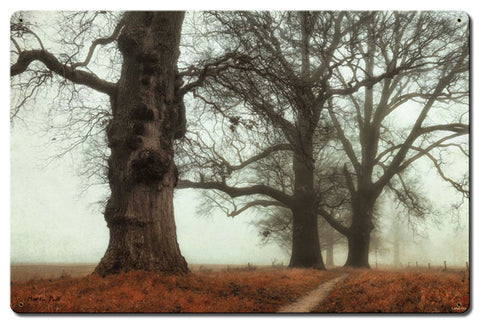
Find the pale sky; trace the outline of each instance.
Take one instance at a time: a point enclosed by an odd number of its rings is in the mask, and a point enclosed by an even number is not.
[[[74,169],[82,166],[78,155],[68,156],[47,166],[46,159],[54,154],[56,142],[39,132],[48,107],[48,100],[41,100],[29,108],[34,112],[21,115],[28,127],[17,121],[11,131],[11,261],[24,263],[37,262],[66,262],[97,263],[103,255],[108,245],[108,231],[101,210],[94,204],[109,192],[103,187],[93,188],[81,196],[81,182]],[[203,216],[196,214],[196,207],[199,201],[199,194],[191,190],[177,192],[175,198],[175,212],[178,239],[181,251],[188,263],[259,264],[271,264],[273,259],[288,264],[288,255],[273,244],[262,246],[255,227],[250,224],[258,215],[250,213],[243,214],[233,219],[219,213]],[[459,234],[463,239],[459,239],[448,215],[443,216],[438,227],[429,226],[429,240],[409,245],[409,250],[405,250],[405,257],[420,260],[428,252],[428,257],[440,262],[442,258],[463,264],[468,255],[468,239],[465,239],[468,229],[468,208],[464,208],[459,220],[463,227]],[[453,192],[432,174],[421,170],[431,196],[441,201],[447,201]],[[337,264],[342,264],[345,254],[339,253],[336,257]],[[385,256],[385,262],[391,262],[389,256]]]
[[[47,166],[46,158],[54,152],[54,142],[19,123],[15,123],[11,133],[11,262],[98,262],[103,255],[108,245],[108,230],[101,211],[94,203],[107,193],[103,188],[92,188],[86,195],[81,195],[81,182],[73,167],[81,166],[76,164],[74,158],[66,157]],[[222,263],[245,264],[249,262],[257,264],[270,264],[273,258],[287,262],[288,258],[275,245],[261,246],[255,226],[248,224],[255,219],[255,215],[243,216],[233,219],[220,214],[202,216],[196,215],[196,207],[199,194],[192,190],[175,192],[175,215],[179,242],[183,256],[191,263]],[[25,119],[27,125],[34,124],[43,113],[35,112]]]
[[[28,262],[78,262],[97,263],[103,255],[108,245],[108,230],[101,211],[95,204],[106,193],[103,189],[93,188],[86,195],[80,195],[81,189],[80,180],[74,171],[75,161],[67,157],[45,167],[45,160],[50,151],[43,149],[44,144],[51,140],[34,133],[19,123],[12,130],[11,149],[11,261],[24,263]],[[200,197],[194,190],[176,191],[175,198],[175,214],[179,244],[183,255],[189,263],[257,264],[271,264],[273,259],[288,263],[288,256],[273,244],[262,246],[255,227],[249,223],[258,215],[245,213],[233,219],[219,213],[206,216],[196,214],[196,206]],[[468,240],[465,236],[468,231],[468,215],[464,214],[460,220],[464,226],[460,236],[465,238],[461,242],[454,235],[455,231],[453,226],[449,225],[449,216],[445,216],[438,228],[433,226],[429,230],[430,240],[417,244],[410,244],[414,239],[410,234],[409,249],[404,251],[419,261],[425,258],[447,258],[462,265],[467,257]],[[448,187],[439,182],[441,189],[436,194],[439,199],[446,198]],[[342,264],[346,255],[340,252],[335,259],[337,264]],[[385,263],[392,259],[386,256]]]
[[[108,245],[108,231],[101,210],[95,203],[108,193],[104,187],[93,187],[85,194],[81,195],[81,181],[74,169],[81,167],[80,156],[68,156],[47,165],[47,158],[55,153],[55,142],[38,132],[45,105],[37,105],[36,112],[25,114],[24,119],[28,127],[17,121],[11,131],[11,261],[17,263],[60,262],[97,263],[103,255]],[[261,244],[255,226],[250,224],[258,214],[246,213],[232,219],[220,213],[202,216],[195,212],[200,196],[193,190],[182,190],[175,193],[175,214],[179,244],[183,255],[189,263],[257,264],[271,264],[272,260],[282,261],[287,265],[289,257],[275,245],[271,244],[265,246]],[[438,226],[431,225],[427,221],[429,240],[420,239],[420,243],[411,243],[419,238],[409,233],[403,258],[421,262],[442,262],[442,258],[462,265],[468,257],[468,213],[465,205],[459,220],[463,227],[457,235],[448,214],[442,217]],[[425,181],[431,189],[430,196],[439,201],[448,200],[453,191],[446,184],[436,178],[434,172],[425,172]],[[345,252],[337,252],[335,259],[336,264],[342,264],[345,259]],[[381,255],[383,262],[391,262],[391,255]],[[393,207],[387,204],[385,212],[386,215]],[[388,238],[388,218],[385,230]],[[375,260],[371,253],[371,264]]]
[[[108,229],[99,208],[94,205],[105,193],[104,189],[93,188],[85,195],[80,196],[81,183],[74,170],[75,161],[67,157],[46,167],[45,159],[50,151],[43,149],[43,145],[50,140],[34,134],[19,123],[12,129],[11,146],[11,172],[12,176],[11,195],[11,262],[98,262],[103,255],[108,245]],[[191,190],[175,192],[175,215],[179,242],[182,253],[189,263],[271,263],[271,259],[284,257],[279,249],[274,246],[261,247],[255,227],[249,224],[255,216],[244,216],[234,219],[218,214],[207,216],[197,216],[196,209],[198,194]]]

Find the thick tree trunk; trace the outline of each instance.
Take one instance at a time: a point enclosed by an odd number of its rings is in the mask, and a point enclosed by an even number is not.
[[[349,267],[364,268],[370,268],[369,261],[369,253],[370,235],[368,234],[356,233],[348,236],[348,256],[346,261],[345,266]]]
[[[294,198],[292,210],[293,222],[292,253],[289,266],[292,267],[325,269],[320,249],[318,234],[318,218],[314,208],[314,190],[313,185],[314,169],[313,160],[311,157],[304,154],[295,153],[294,160],[295,185],[294,190]]]
[[[370,234],[373,229],[373,225],[372,221],[373,215],[373,209],[376,198],[373,194],[366,194],[361,191],[352,201],[352,224],[350,228],[350,232],[347,236],[348,242],[348,257],[345,266],[352,267],[357,267],[370,268],[369,263]]]
[[[111,154],[109,161],[108,177],[110,182],[111,196],[106,206],[105,217],[110,233],[110,239],[107,251],[94,271],[101,275],[131,270],[150,270],[172,272],[188,272],[187,264],[180,252],[177,241],[173,205],[173,192],[178,176],[173,160],[173,142],[175,137],[182,133],[184,116],[183,99],[178,96],[180,83],[175,73],[179,54],[180,35],[184,14],[180,12],[127,12],[125,16],[125,26],[118,40],[118,45],[123,55],[123,64],[116,97],[112,99],[113,118],[107,128],[107,134]]]

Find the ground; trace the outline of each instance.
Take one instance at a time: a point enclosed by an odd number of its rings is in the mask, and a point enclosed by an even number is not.
[[[440,269],[434,270],[422,269],[408,269],[399,271],[387,270],[350,270],[350,276],[336,285],[333,291],[318,307],[315,312],[344,313],[375,313],[379,312],[394,313],[462,313],[468,310],[470,302],[470,278],[467,270],[453,269],[444,272]]]
[[[348,270],[337,268],[326,271],[307,269],[288,269],[284,267],[193,265],[188,275],[167,275],[159,273],[131,272],[102,278],[88,274],[93,269],[93,265],[55,266],[12,266],[11,307],[16,312],[189,312],[197,313],[206,312],[274,312],[298,299],[321,284],[346,273],[348,277],[334,286],[329,296],[320,303],[313,312],[465,312],[469,305],[469,276],[465,270],[453,269],[447,271],[422,269],[414,270]]]
[[[84,277],[71,277],[65,272],[62,277],[53,279],[32,279],[21,282],[11,282],[11,308],[17,312],[195,312],[274,312],[281,306],[291,302],[321,283],[338,275],[338,273],[321,271],[310,269],[258,268],[251,265],[245,266],[224,266],[219,268],[214,266],[197,266],[194,271],[186,275],[165,275],[160,273],[132,272],[102,278],[91,275]]]

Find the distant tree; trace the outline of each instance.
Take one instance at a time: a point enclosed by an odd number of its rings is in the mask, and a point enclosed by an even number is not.
[[[335,253],[334,251],[336,246],[340,245],[344,245],[345,240],[343,236],[334,229],[321,217],[319,220],[319,228],[320,244],[325,251],[326,257],[325,262],[326,266],[330,266],[331,267],[335,265],[334,257]]]
[[[262,218],[254,222],[258,229],[260,237],[263,243],[273,242],[279,246],[286,254],[290,255],[292,242],[292,220],[291,211],[284,209],[279,209],[269,208],[262,214]],[[332,228],[322,217],[319,217],[318,222],[319,242],[321,247],[325,252],[325,266],[334,266],[334,247],[340,244],[340,246],[345,244],[345,237]]]
[[[186,272],[188,269],[177,242],[173,208],[173,190],[177,181],[177,171],[173,159],[174,154],[173,147],[174,140],[183,137],[185,130],[183,96],[187,88],[192,89],[194,85],[186,84],[184,89],[177,67],[181,31],[184,12],[127,12],[121,15],[104,12],[87,12],[65,13],[67,22],[60,23],[58,32],[65,37],[51,48],[39,37],[40,33],[19,13],[13,15],[11,23],[12,63],[10,68],[12,89],[18,100],[12,109],[12,117],[17,118],[28,99],[34,98],[39,89],[55,83],[70,89],[71,99],[66,105],[81,114],[67,121],[67,126],[73,126],[80,122],[86,126],[81,138],[92,135],[91,131],[106,131],[109,150],[107,178],[110,186],[111,194],[105,209],[105,219],[110,232],[110,239],[107,251],[94,271],[102,275],[135,269],[175,272]],[[109,109],[97,111],[77,106],[78,93],[86,88],[98,92],[106,96],[110,103]],[[93,70],[111,76],[118,53],[122,54],[121,70],[118,81],[100,78]],[[108,66],[101,68],[106,58],[95,54],[99,51],[104,55],[112,55],[110,61],[106,59]],[[54,28],[53,20],[44,28]]]
[[[318,241],[317,208],[320,204],[315,195],[315,165],[316,135],[323,130],[326,111],[334,97],[351,95],[363,88],[371,88],[377,83],[417,68],[415,58],[408,60],[399,60],[387,70],[359,73],[346,84],[337,81],[336,71],[357,60],[359,54],[356,50],[364,40],[364,32],[379,13],[310,12],[222,12],[212,14],[208,24],[213,27],[205,33],[207,39],[213,43],[206,55],[218,51],[228,53],[232,59],[224,63],[217,72],[209,74],[200,69],[196,75],[203,75],[205,87],[194,95],[195,99],[222,112],[223,121],[211,117],[212,122],[229,123],[232,130],[240,131],[251,140],[257,141],[248,148],[241,145],[236,146],[235,135],[222,141],[229,144],[233,152],[223,153],[228,147],[218,145],[213,137],[200,143],[190,155],[193,159],[186,163],[193,166],[192,160],[201,160],[196,171],[190,171],[191,178],[179,181],[180,188],[196,188],[217,190],[245,204],[241,209],[259,206],[282,206],[292,211],[292,250],[290,266],[324,268]],[[275,155],[277,159],[286,158],[290,161],[292,191],[281,191],[260,179],[255,179],[250,176],[240,184],[240,173],[256,164],[260,164],[263,158]],[[337,229],[344,229],[331,221]],[[205,165],[213,165],[206,171]],[[195,68],[190,71],[195,76]]]
[[[387,241],[391,244],[393,251],[393,264],[395,268],[399,268],[401,263],[401,251],[406,245],[403,244],[406,234],[405,218],[401,217],[400,214],[395,214],[393,217],[392,224],[389,233],[390,237],[390,241]]]

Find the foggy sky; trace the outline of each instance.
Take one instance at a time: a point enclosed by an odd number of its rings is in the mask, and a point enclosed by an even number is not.
[[[81,262],[96,263],[101,259],[108,245],[108,229],[103,218],[102,210],[96,203],[109,192],[105,187],[94,187],[81,196],[81,181],[75,170],[81,158],[77,153],[47,165],[47,159],[56,152],[55,142],[40,133],[43,105],[37,105],[36,112],[24,114],[24,119],[28,127],[17,121],[11,131],[11,261],[17,263]],[[262,245],[255,226],[250,224],[262,213],[245,213],[235,218],[229,218],[218,212],[208,215],[196,214],[196,207],[199,202],[200,194],[191,189],[176,191],[174,201],[178,240],[183,255],[189,263],[258,264],[271,264],[273,259],[288,265],[288,254],[273,244]],[[447,214],[438,219],[439,225],[433,225],[430,220],[419,226],[420,235],[407,231],[402,254],[402,262],[441,263],[445,260],[449,263],[464,264],[468,259],[468,208],[465,204],[459,217],[460,231],[456,219]],[[444,202],[452,198],[452,189],[424,168],[417,166],[419,174],[423,174],[431,198]],[[389,264],[394,260],[389,250],[379,256],[379,262]],[[341,265],[345,259],[345,253],[337,249],[335,263]],[[380,222],[384,224],[383,236],[388,237],[390,226],[388,217]],[[382,212],[387,215],[394,212],[395,206],[388,204],[382,207]],[[371,265],[375,261],[372,252],[370,257]],[[428,239],[422,237],[428,232]]]
[[[22,114],[25,124],[17,121],[11,131],[11,261],[17,263],[85,262],[97,263],[103,255],[108,245],[108,230],[100,208],[96,203],[109,193],[106,187],[94,187],[81,196],[81,181],[75,169],[81,166],[78,152],[47,165],[47,158],[55,154],[57,147],[55,141],[40,132],[48,105],[48,98],[44,98],[27,108],[33,112]],[[262,246],[256,228],[250,223],[259,217],[261,213],[245,213],[233,219],[219,213],[200,215],[195,212],[201,195],[192,189],[175,192],[175,212],[178,240],[182,254],[189,263],[258,264],[270,264],[273,259],[288,265],[288,254],[273,244]],[[419,226],[419,235],[407,231],[401,256],[401,262],[438,263],[447,262],[462,265],[468,260],[468,203],[462,207],[459,217],[452,219],[449,214],[442,215],[434,226],[430,220]],[[434,200],[444,203],[459,197],[453,194],[452,189],[445,184],[423,163],[419,163],[416,170],[428,190],[428,195]],[[380,263],[393,263],[392,251],[387,250],[379,258]],[[389,217],[385,216],[382,236],[389,238]],[[336,264],[342,265],[345,258],[345,252],[337,252],[335,259]],[[388,204],[380,210],[385,214],[394,213],[395,206]],[[458,167],[466,169],[468,165],[463,164]],[[369,262],[375,263],[371,253]],[[428,229],[428,238],[423,237]]]
[[[30,129],[25,128],[21,123],[16,123],[11,133],[11,262],[98,262],[103,255],[108,245],[108,230],[100,208],[95,203],[108,193],[104,188],[93,188],[85,195],[80,196],[81,182],[75,172],[75,160],[79,160],[80,156],[68,156],[47,166],[46,158],[54,153],[54,143]],[[199,195],[192,190],[184,190],[175,192],[175,215],[179,242],[182,253],[189,263],[227,263],[236,264],[259,263],[270,264],[273,258],[286,262],[287,260],[278,247],[272,246],[261,247],[256,228],[248,223],[254,220],[255,215],[238,217],[234,219],[218,214],[200,216],[196,214],[196,206]],[[32,124],[41,113],[35,113],[25,120],[27,124]],[[50,145],[51,149],[44,149],[45,144]]]

